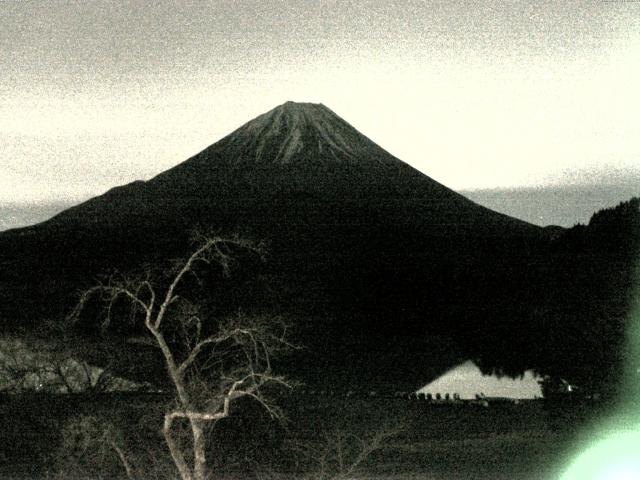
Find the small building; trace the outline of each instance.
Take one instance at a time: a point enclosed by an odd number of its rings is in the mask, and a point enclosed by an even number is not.
[[[446,394],[453,398],[464,400],[470,400],[481,398],[526,399],[543,398],[542,390],[539,382],[540,378],[531,371],[526,371],[521,378],[499,377],[495,375],[483,375],[479,368],[471,361],[467,361],[448,371],[435,380],[419,390],[418,393],[423,394],[428,398],[446,398]]]

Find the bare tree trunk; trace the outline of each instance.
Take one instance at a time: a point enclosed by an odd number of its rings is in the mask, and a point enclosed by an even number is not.
[[[191,471],[185,460],[182,452],[180,448],[176,443],[171,432],[173,420],[174,416],[170,413],[165,415],[163,430],[164,437],[173,460],[180,474],[182,480],[193,480],[193,476]]]
[[[206,480],[207,476],[206,453],[206,441],[204,431],[204,422],[196,419],[191,419],[191,425],[193,437],[194,461],[194,480]]]

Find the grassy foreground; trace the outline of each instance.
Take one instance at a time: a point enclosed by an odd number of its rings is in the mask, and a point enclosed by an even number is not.
[[[318,445],[346,432],[354,438],[366,438],[368,434],[393,425],[403,425],[403,431],[370,456],[359,468],[356,478],[382,480],[433,479],[554,479],[578,440],[575,432],[580,429],[574,417],[552,420],[542,402],[492,405],[487,408],[476,405],[434,405],[394,398],[292,397],[280,401],[288,420],[284,425],[272,421],[252,405],[247,405],[226,423],[218,425],[212,433],[211,456],[218,472],[226,478],[248,478],[257,471],[269,471],[270,478],[299,478],[295,468],[315,468],[312,462],[302,467],[290,445]],[[53,473],[60,457],[70,453],[61,449],[61,431],[66,422],[79,415],[90,414],[109,419],[124,431],[131,451],[140,452],[151,445],[161,454],[164,450],[159,430],[163,397],[141,395],[112,395],[99,397],[32,395],[0,397],[0,415],[2,431],[0,446],[0,478],[30,479],[45,478]],[[119,474],[116,467],[110,475]]]

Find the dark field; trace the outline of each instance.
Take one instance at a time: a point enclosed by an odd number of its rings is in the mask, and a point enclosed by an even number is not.
[[[488,407],[469,404],[434,405],[394,398],[345,398],[314,397],[313,402],[308,399],[289,397],[280,402],[288,419],[284,424],[270,420],[254,405],[244,405],[231,420],[218,424],[212,433],[210,458],[214,467],[228,478],[249,478],[257,471],[270,471],[270,478],[301,478],[296,469],[314,468],[312,464],[300,461],[291,444],[321,445],[340,435],[350,434],[354,438],[365,439],[376,431],[402,424],[402,432],[385,442],[385,446],[371,455],[354,478],[389,479],[554,479],[574,448],[584,420],[579,420],[578,408],[549,409],[540,400],[517,404],[493,404]],[[155,458],[163,456],[164,445],[159,431],[163,399],[156,396],[127,395],[92,397],[31,395],[0,398],[0,417],[2,421],[2,440],[0,446],[0,478],[52,478],[61,457],[67,454],[61,446],[61,429],[68,420],[82,414],[90,414],[109,419],[123,430],[127,448],[138,455],[156,445],[159,450]],[[120,474],[116,466],[105,478],[113,478]]]

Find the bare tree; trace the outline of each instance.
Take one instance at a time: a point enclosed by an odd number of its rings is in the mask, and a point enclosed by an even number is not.
[[[290,385],[283,378],[272,373],[271,356],[292,346],[287,339],[286,325],[281,319],[268,316],[250,316],[240,313],[224,320],[214,321],[203,314],[197,304],[187,299],[188,277],[193,277],[198,281],[201,267],[219,266],[224,274],[228,273],[235,252],[241,250],[262,256],[261,246],[240,238],[207,237],[199,236],[197,246],[189,257],[176,263],[164,284],[153,280],[149,271],[136,278],[111,276],[106,282],[93,287],[83,293],[70,318],[76,322],[87,302],[96,294],[107,303],[106,315],[101,327],[108,329],[116,302],[125,299],[130,307],[131,318],[144,326],[148,340],[160,349],[169,378],[176,394],[175,404],[165,412],[162,431],[172,459],[182,480],[205,480],[208,476],[206,449],[206,427],[230,415],[232,403],[242,397],[251,397],[262,405],[270,415],[277,416],[281,413],[265,395],[262,387],[268,384]],[[189,426],[190,438],[187,444],[178,438],[177,432],[182,424]]]
[[[45,366],[38,357],[36,358],[32,355],[27,356],[21,343],[16,341],[6,340],[0,343],[0,392],[19,393],[30,390],[36,390],[41,383],[41,379]]]
[[[13,338],[5,338],[0,340],[0,392],[18,393],[31,392],[62,393],[95,393],[107,391],[116,387],[121,379],[114,378],[105,370],[90,365],[85,361],[79,360],[67,352],[48,348],[37,342],[31,345],[21,340]]]
[[[395,446],[392,441],[405,430],[401,423],[391,423],[371,433],[357,433],[349,429],[341,428],[323,432],[322,436],[316,441],[297,442],[292,445],[292,450],[298,454],[304,465],[298,476],[301,480],[345,480],[354,478],[356,473],[371,457],[375,452]]]
[[[125,452],[123,435],[121,431],[110,422],[92,415],[82,415],[68,422],[62,430],[62,444],[58,459],[67,462],[71,461],[75,476],[90,477],[94,468],[106,469],[115,461],[124,471],[128,480],[134,480],[136,476],[133,465]],[[59,472],[62,479],[69,476],[66,468],[64,472]],[[115,472],[107,472],[111,475]]]

